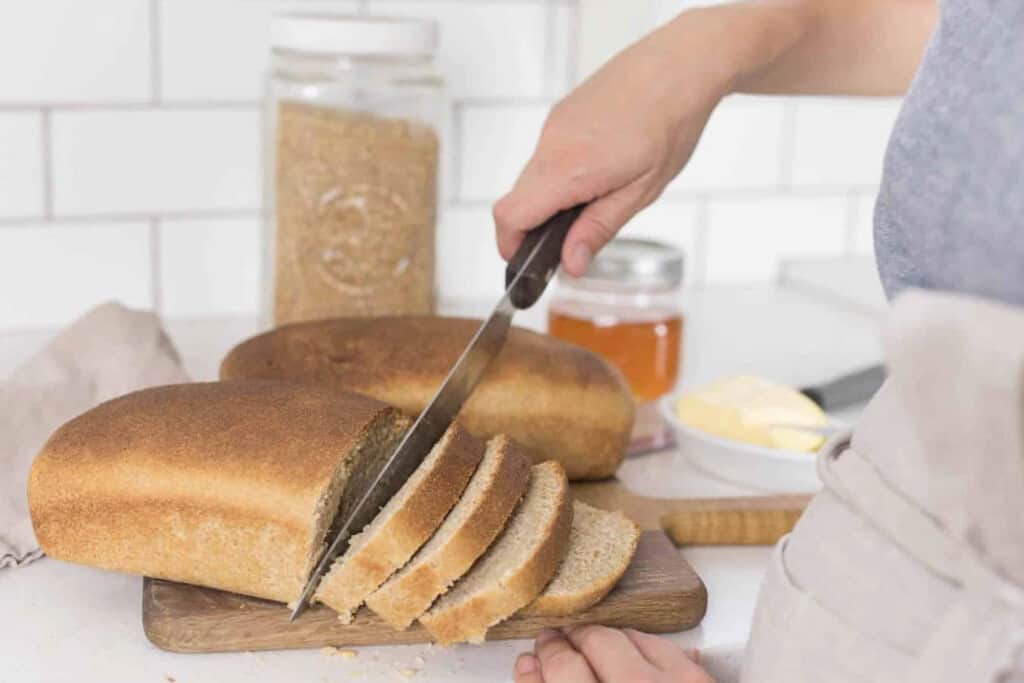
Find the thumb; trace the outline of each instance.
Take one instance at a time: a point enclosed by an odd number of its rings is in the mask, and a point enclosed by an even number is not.
[[[544,683],[540,663],[536,656],[531,653],[524,653],[519,655],[516,661],[514,671],[514,679],[515,683]]]
[[[562,264],[566,271],[574,277],[581,277],[598,251],[605,246],[642,207],[641,203],[633,199],[628,191],[620,190],[595,200],[585,208],[570,230],[562,250]]]

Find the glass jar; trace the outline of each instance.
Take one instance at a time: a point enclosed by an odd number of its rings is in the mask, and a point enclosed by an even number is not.
[[[560,270],[557,289],[548,312],[548,333],[593,351],[618,367],[628,381],[638,408],[630,451],[666,446],[671,434],[658,419],[655,400],[673,389],[679,377],[684,335],[684,315],[680,296],[685,262],[683,251],[651,240],[615,239],[599,252],[582,278],[573,278]]]
[[[264,322],[278,325],[297,321],[340,316],[370,316],[433,312],[435,299],[434,259],[440,138],[445,109],[441,79],[435,69],[437,25],[427,21],[294,13],[274,16],[271,27],[272,52],[267,97],[265,136],[266,149],[264,301]]]

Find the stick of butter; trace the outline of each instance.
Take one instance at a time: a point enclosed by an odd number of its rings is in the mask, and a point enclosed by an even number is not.
[[[679,419],[691,427],[727,439],[775,449],[804,452],[812,452],[820,448],[825,439],[821,434],[788,427],[778,427],[773,425],[805,425],[809,427],[819,427],[827,425],[827,417],[815,403],[801,393],[790,387],[774,383],[759,377],[740,375],[725,378],[681,396],[677,405]]]

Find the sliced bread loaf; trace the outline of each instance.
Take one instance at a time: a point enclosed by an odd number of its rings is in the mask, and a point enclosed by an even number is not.
[[[369,475],[392,450],[410,423],[398,411],[372,399],[306,384],[258,380],[165,386],[132,393],[100,405],[66,423],[51,436],[32,466],[28,490],[33,525],[42,549],[54,559],[211,587],[284,602],[295,599],[323,549],[324,539],[339,507],[350,504],[352,484]]]
[[[639,527],[620,512],[609,512],[595,508],[583,502],[574,501],[572,527],[566,556],[552,580],[537,599],[523,610],[524,614],[552,616],[562,616],[577,613],[597,603],[609,593],[625,572],[636,550],[640,535]]]
[[[435,640],[443,644],[466,641],[482,642],[489,627],[507,618],[537,597],[554,575],[566,552],[571,525],[572,508],[564,469],[557,463],[549,461],[533,467],[527,492],[502,534],[472,569],[419,620]]]
[[[411,561],[367,599],[367,606],[398,630],[404,630],[459,578],[464,574],[497,537],[526,490],[530,475],[530,459],[507,436],[499,435],[489,442],[482,462],[470,481],[462,497],[427,544],[421,548]]]
[[[457,423],[453,423],[401,489],[381,510],[369,525],[351,538],[346,552],[336,560],[318,588],[315,599],[326,604],[338,612],[340,621],[348,623],[367,597],[409,560],[437,529],[461,495],[483,456],[484,444],[472,436]]]

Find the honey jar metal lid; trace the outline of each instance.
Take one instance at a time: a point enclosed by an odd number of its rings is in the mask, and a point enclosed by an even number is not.
[[[684,272],[684,254],[682,250],[667,244],[651,240],[627,238],[617,238],[608,243],[594,258],[583,277],[574,278],[560,271],[559,276],[560,281],[585,287],[634,289],[639,288],[672,289],[680,286]]]

